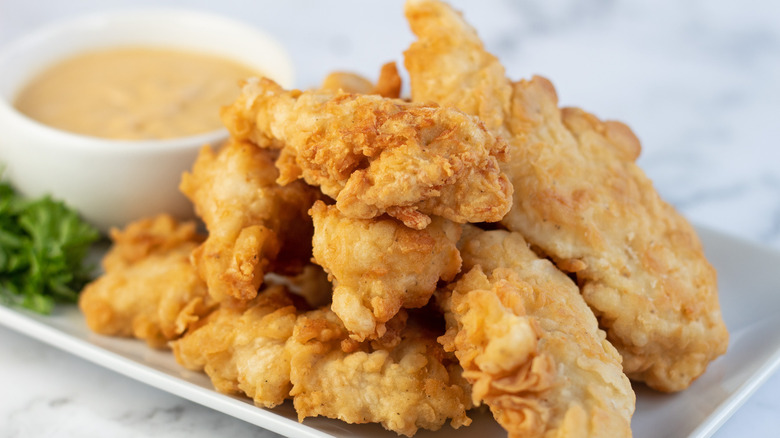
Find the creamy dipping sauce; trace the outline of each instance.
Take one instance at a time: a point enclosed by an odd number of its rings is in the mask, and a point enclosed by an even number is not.
[[[236,62],[211,55],[168,49],[146,48],[117,48],[77,55],[49,68],[33,80],[20,92],[15,101],[15,107],[27,116],[52,127],[76,133],[112,139],[161,139],[205,133],[222,127],[219,117],[219,108],[232,102],[240,93],[238,81],[259,73]]]

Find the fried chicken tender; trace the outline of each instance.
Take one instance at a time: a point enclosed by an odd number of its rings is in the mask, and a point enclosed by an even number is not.
[[[485,50],[475,30],[462,18],[461,14],[446,4],[437,0],[408,0],[405,5],[405,14],[412,31],[418,38],[404,53],[404,62],[410,78],[412,102],[435,102],[443,106],[452,106],[472,115],[477,115],[488,129],[506,139],[512,139],[504,124],[510,109],[511,90],[503,66],[497,58]]]
[[[196,234],[194,222],[179,223],[169,215],[161,215],[156,217],[134,221],[123,230],[111,229],[113,244],[103,261],[104,274],[86,286],[80,295],[79,306],[90,329],[100,334],[116,336],[130,336],[145,340],[151,347],[164,348],[170,340],[178,338],[194,323],[209,312],[214,305],[208,294],[206,287],[189,261],[191,252],[201,243],[203,237]]]
[[[313,230],[307,212],[311,205],[319,196],[317,191],[300,181],[281,187],[275,181],[279,174],[273,163],[274,155],[271,151],[259,149],[250,143],[231,139],[217,153],[207,146],[201,150],[191,173],[183,173],[180,190],[192,200],[198,215],[203,219],[208,231],[208,239],[192,255],[199,273],[208,285],[209,293],[218,301],[247,301],[255,297],[266,272],[272,270],[286,273],[299,271],[310,257],[310,240]]]
[[[287,184],[301,178],[311,185],[319,186],[326,195],[336,199],[338,209],[351,218],[370,219],[386,213],[402,221],[411,228],[423,229],[431,222],[430,215],[441,216],[458,223],[500,220],[510,208],[511,185],[499,169],[498,162],[503,156],[506,146],[504,141],[490,133],[479,120],[456,110],[432,105],[414,104],[372,95],[334,94],[318,91],[286,91],[271,80],[253,78],[246,83],[239,98],[222,112],[223,121],[234,138],[251,141],[261,147],[282,149],[276,164],[280,171],[278,183]]]
[[[319,90],[336,94],[340,92],[355,94],[374,94],[374,84],[368,79],[358,74],[349,72],[336,71],[327,75],[321,84]]]
[[[399,314],[390,325],[401,325],[394,336],[388,335],[379,341],[359,343],[352,341],[337,315],[326,309],[304,313],[299,318],[287,347],[291,360],[292,397],[300,420],[312,416],[323,416],[339,419],[349,423],[380,423],[387,429],[410,437],[420,428],[438,430],[450,417],[453,429],[471,423],[465,412],[471,407],[468,394],[468,385],[461,377],[462,369],[442,349],[436,342],[436,333],[411,320],[407,326],[404,313]]]
[[[123,231],[113,227],[108,234],[113,243],[100,262],[105,272],[123,268],[143,260],[153,253],[165,253],[175,249],[185,244],[202,242],[204,237],[197,233],[195,222],[180,222],[168,214],[161,214],[155,217],[142,218],[126,225]]]
[[[284,348],[293,331],[297,317],[297,310],[285,288],[277,285],[263,291],[244,309],[222,306],[196,325],[180,339],[171,344],[177,361],[186,368],[198,371],[205,371],[218,391],[233,394],[244,394],[253,399],[256,405],[269,408],[279,405],[289,396],[290,384],[290,360]]]
[[[381,67],[380,74],[372,94],[376,94],[388,98],[396,99],[400,98],[402,86],[402,81],[396,65],[394,62],[388,62]]]
[[[485,232],[468,225],[461,243],[461,252],[467,273],[447,292],[438,297],[446,313],[448,331],[440,340],[447,351],[454,351],[464,369],[464,376],[473,386],[472,396],[475,404],[486,403],[491,409],[497,421],[514,437],[631,437],[630,421],[636,403],[629,381],[622,371],[620,355],[608,341],[573,281],[546,259],[541,259],[530,250],[520,234],[499,230]]]
[[[332,308],[356,340],[374,339],[383,335],[386,329],[385,324],[403,308],[415,308],[424,306],[433,294],[440,279],[446,281],[452,280],[460,270],[461,260],[456,244],[460,236],[460,225],[435,216],[432,222],[425,230],[414,230],[391,218],[365,219],[352,219],[345,216],[334,206],[327,206],[319,200],[311,209],[315,230],[312,243],[314,260],[329,273],[334,283]]]
[[[371,83],[371,81],[357,74],[346,72],[332,72],[324,79],[319,90],[331,92],[335,94],[340,92],[352,94],[375,94],[383,97],[396,99],[400,97],[402,82],[395,63],[389,62],[382,66],[378,80],[376,84]]]
[[[455,10],[435,0],[409,0],[405,11],[418,40],[407,50],[405,63],[410,73],[413,101],[423,102],[434,101],[478,116],[497,135],[508,139],[510,157],[502,167],[514,186],[513,207],[501,223],[509,229],[520,232],[529,242],[550,257],[564,271],[575,273],[584,297],[624,359],[623,366],[628,376],[665,392],[684,389],[706,369],[707,364],[726,351],[728,336],[718,303],[715,271],[706,259],[695,231],[673,208],[661,200],[650,181],[634,162],[641,151],[639,142],[629,128],[620,122],[603,122],[580,109],[559,109],[554,87],[543,77],[511,83],[497,59],[486,52],[476,33]]]

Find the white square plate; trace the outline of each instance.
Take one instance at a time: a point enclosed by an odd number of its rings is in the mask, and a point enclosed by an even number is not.
[[[776,273],[780,266],[780,254],[764,248],[706,229],[698,229],[708,256],[718,271],[722,311],[731,336],[728,353],[711,364],[706,373],[688,389],[678,394],[661,394],[636,384],[637,406],[632,425],[635,438],[675,437],[686,436],[698,438],[710,437],[780,365],[780,282],[780,278]],[[142,341],[99,336],[89,331],[76,306],[59,306],[51,316],[41,316],[21,310],[0,306],[0,324],[140,381],[277,433],[297,437],[396,437],[396,433],[388,432],[375,425],[348,425],[338,421],[320,418],[307,419],[300,425],[290,402],[272,410],[257,408],[249,400],[217,393],[205,375],[185,370],[177,364],[170,352],[152,350]],[[446,426],[438,432],[419,432],[416,437],[506,437],[505,433],[490,417],[488,412],[473,412],[474,424],[456,431]]]

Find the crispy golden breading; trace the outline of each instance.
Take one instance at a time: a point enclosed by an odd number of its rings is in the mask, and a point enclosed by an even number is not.
[[[341,92],[352,94],[375,94],[383,97],[396,99],[400,97],[402,82],[395,63],[389,62],[382,66],[378,80],[376,84],[371,83],[371,81],[357,74],[346,72],[332,72],[324,79],[319,90],[330,92],[334,94]]]
[[[130,224],[122,231],[114,229],[110,232],[114,244],[103,260],[104,274],[86,286],[79,297],[79,306],[90,329],[101,334],[117,336],[132,336],[145,340],[151,346],[157,348],[165,347],[168,341],[180,337],[188,327],[211,310],[213,304],[207,293],[206,287],[189,261],[191,253],[203,239],[195,231],[195,224],[191,222],[179,223],[169,216],[161,215],[154,218],[140,220]]]
[[[326,309],[306,313],[299,317],[287,348],[291,359],[291,375],[294,404],[300,420],[312,416],[323,416],[340,419],[349,423],[381,423],[385,428],[410,437],[420,428],[438,430],[450,417],[452,427],[456,428],[471,423],[465,412],[470,406],[467,383],[460,376],[462,371],[455,361],[451,360],[436,341],[436,333],[412,321],[404,327],[405,313],[399,314],[401,326],[397,330],[397,335],[378,342],[354,343],[337,315]]]
[[[464,232],[461,249],[466,274],[448,291],[439,296],[444,308],[448,327],[447,334],[439,339],[448,351],[454,351],[464,369],[464,376],[472,383],[474,403],[484,402],[489,405],[499,423],[507,429],[510,437],[631,437],[630,423],[635,403],[635,396],[628,380],[622,371],[620,355],[608,341],[573,281],[546,259],[541,259],[532,252],[520,234],[499,230],[486,232],[470,226]]]
[[[202,148],[191,173],[183,174],[180,188],[192,201],[199,216],[205,223],[209,233],[206,241],[194,254],[194,262],[202,278],[207,282],[210,294],[217,300],[247,301],[255,297],[266,273],[270,270],[283,272],[300,270],[310,257],[310,242],[312,227],[307,211],[318,196],[318,191],[299,181],[282,187],[275,183],[279,171],[273,166],[273,152],[260,149],[247,142],[231,140],[216,153],[209,147]]]
[[[310,212],[314,223],[313,250],[314,260],[329,273],[334,283],[332,308],[356,340],[373,339],[384,335],[385,325],[401,308],[423,307],[429,300],[440,280],[451,281],[460,270],[461,261],[456,245],[460,235],[460,225],[435,216],[432,222],[425,230],[414,230],[391,218],[365,219],[353,219],[346,217],[334,206],[327,206],[320,201],[315,203]]]
[[[630,376],[664,392],[684,389],[705,370],[708,363],[726,351],[728,336],[718,304],[715,272],[705,258],[695,231],[672,207],[663,202],[635,161],[641,146],[631,130],[620,122],[603,122],[579,109],[559,109],[555,89],[543,77],[511,84],[495,57],[486,52],[475,31],[451,8],[435,0],[409,0],[405,10],[418,39],[406,53],[406,65],[410,72],[413,100],[455,107],[481,118],[495,134],[507,138],[510,158],[502,167],[514,185],[513,207],[502,222],[508,229],[516,231],[554,260],[560,269],[575,273],[586,300],[624,359],[624,370]]]
[[[374,84],[368,79],[358,74],[349,72],[336,71],[328,74],[320,85],[319,90],[336,94],[340,92],[354,94],[371,94],[374,89]]]
[[[496,57],[486,51],[475,30],[462,18],[461,14],[442,2],[434,0],[408,0],[405,5],[405,14],[412,31],[418,38],[404,53],[404,61],[410,79],[412,102],[435,102],[443,106],[453,106],[469,114],[477,115],[488,129],[506,139],[511,137],[503,126],[510,107],[511,90],[504,68]]]
[[[249,140],[264,148],[282,148],[276,164],[280,170],[279,183],[286,184],[303,177],[309,184],[319,186],[326,195],[336,199],[338,208],[349,217],[367,219],[386,213],[401,220],[411,228],[422,229],[430,223],[430,215],[441,216],[459,223],[500,220],[510,208],[512,188],[497,165],[507,145],[488,131],[480,121],[457,110],[430,105],[413,104],[372,95],[337,94],[309,91],[286,91],[271,80],[253,78],[246,83],[238,100],[231,106],[223,108],[223,121],[235,138]]]
[[[180,222],[168,214],[161,214],[155,217],[143,218],[127,224],[123,230],[112,228],[109,233],[112,244],[101,261],[102,269],[107,272],[139,262],[153,253],[166,253],[186,243],[198,243],[203,241],[204,236],[198,235],[195,222]]]
[[[383,97],[396,99],[400,98],[402,86],[402,81],[395,62],[388,62],[381,67],[379,77],[373,90],[373,94],[377,94]]]
[[[180,339],[171,344],[175,357],[179,363],[189,369],[206,372],[217,390],[224,393],[245,394],[254,400],[256,405],[270,408],[280,404],[289,396],[290,385],[290,361],[285,349],[285,344],[292,334],[297,312],[290,297],[283,286],[272,286],[260,293],[245,309],[222,306],[196,325]]]

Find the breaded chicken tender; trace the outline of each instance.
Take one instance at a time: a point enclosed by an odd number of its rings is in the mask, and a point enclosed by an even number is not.
[[[438,215],[458,223],[500,220],[510,208],[512,188],[498,166],[499,159],[503,159],[506,143],[487,131],[480,121],[457,110],[433,105],[414,104],[373,95],[335,94],[318,91],[286,91],[271,80],[253,78],[246,83],[239,98],[222,112],[223,121],[234,138],[251,141],[263,148],[282,149],[276,164],[280,171],[278,183],[287,184],[301,178],[337,201],[337,207],[347,216],[359,219],[370,219],[387,213],[412,228],[423,229],[430,223],[430,215]]]
[[[297,315],[296,307],[283,286],[272,286],[262,292],[243,309],[222,306],[196,325],[184,336],[171,344],[177,361],[188,369],[206,372],[217,390],[224,393],[244,394],[253,399],[256,405],[269,408],[279,405],[289,396],[290,385],[290,360],[285,350],[285,345],[292,334]]]
[[[291,376],[294,404],[300,420],[313,416],[324,416],[358,424],[375,422],[396,433],[411,436],[420,428],[438,430],[450,417],[453,429],[471,423],[465,412],[470,406],[467,383],[461,377],[462,369],[442,349],[436,342],[436,333],[412,321],[404,327],[405,313],[396,316],[401,319],[397,335],[375,342],[356,343],[349,338],[348,332],[334,313],[326,309],[306,313],[299,317],[288,346],[291,362]]]
[[[371,94],[376,94],[388,98],[396,99],[400,98],[402,86],[402,81],[395,62],[388,62],[381,67],[379,76],[377,81]]]
[[[354,94],[374,94],[374,84],[368,79],[358,74],[344,71],[334,71],[327,75],[320,85],[319,90],[336,94],[340,92]]]
[[[375,94],[383,97],[396,99],[400,97],[402,82],[395,62],[388,62],[382,66],[378,80],[376,84],[358,74],[346,72],[333,72],[326,76],[321,85],[319,90],[330,92],[334,94],[341,92],[352,94]]]
[[[190,221],[180,222],[168,214],[161,214],[155,217],[143,218],[127,224],[124,229],[111,228],[109,235],[112,244],[100,262],[105,272],[123,268],[143,260],[153,253],[159,254],[169,252],[185,244],[200,243],[206,238],[197,232],[195,223]]]
[[[479,117],[497,135],[508,139],[510,158],[501,166],[514,186],[513,207],[501,223],[509,229],[520,233],[565,271],[575,274],[584,297],[624,359],[623,366],[628,376],[665,392],[684,389],[705,370],[708,363],[725,352],[729,340],[718,302],[715,271],[705,258],[698,237],[689,223],[661,198],[635,162],[640,150],[639,142],[629,128],[620,122],[603,122],[580,109],[559,109],[556,93],[549,81],[539,77],[511,84],[497,59],[486,52],[476,33],[455,10],[436,0],[408,0],[406,14],[418,39],[405,54],[411,82],[413,101],[440,103]]]
[[[130,336],[143,339],[152,347],[163,348],[168,342],[181,336],[190,326],[208,313],[214,305],[208,294],[205,283],[200,279],[190,261],[190,254],[199,245],[203,238],[197,234],[193,222],[179,223],[167,214],[153,218],[143,219],[127,225],[124,230],[111,229],[112,246],[103,261],[104,274],[86,286],[80,295],[79,306],[90,329],[100,334],[116,336]]]
[[[514,437],[631,437],[630,423],[635,404],[635,396],[628,380],[622,371],[620,355],[608,341],[573,281],[547,260],[537,257],[519,234],[500,230],[486,232],[470,226],[464,232],[461,249],[466,274],[438,298],[445,311],[448,330],[440,339],[447,351],[454,351],[464,369],[464,376],[473,386],[474,404],[487,403],[499,423]]]
[[[456,245],[460,235],[460,225],[435,216],[432,222],[425,230],[414,230],[391,218],[363,219],[352,219],[344,215],[334,206],[327,206],[319,200],[311,209],[315,230],[312,243],[314,260],[327,271],[334,282],[332,308],[356,340],[373,339],[384,335],[386,323],[403,308],[415,308],[424,306],[433,294],[440,279],[446,281],[452,280],[460,270],[461,260]]]
[[[208,230],[208,239],[195,251],[193,259],[199,273],[208,285],[209,292],[216,301],[247,301],[255,297],[265,274],[271,270],[287,273],[299,271],[310,257],[310,242],[312,227],[307,211],[319,195],[317,191],[301,182],[295,182],[282,187],[275,183],[279,173],[273,164],[274,156],[272,151],[260,149],[245,141],[231,140],[216,152],[207,146],[202,149],[191,172],[183,174],[180,188],[193,202],[198,216],[202,218]]]
[[[509,140],[511,136],[503,124],[510,110],[511,89],[503,66],[497,58],[485,50],[476,32],[463,18],[461,14],[446,4],[437,0],[408,0],[405,5],[405,14],[411,28],[417,39],[404,53],[404,63],[409,75],[413,102],[435,102],[443,106],[452,106],[472,115],[477,115],[489,130]]]

